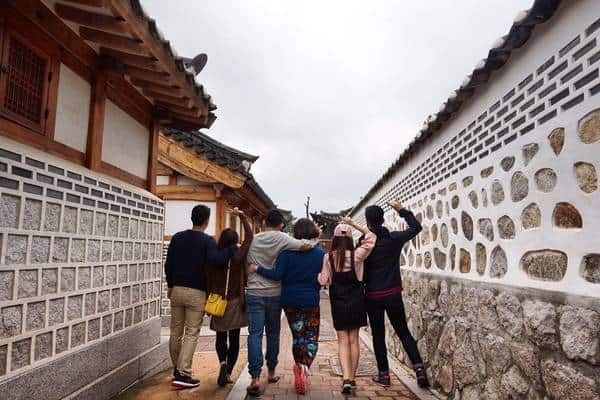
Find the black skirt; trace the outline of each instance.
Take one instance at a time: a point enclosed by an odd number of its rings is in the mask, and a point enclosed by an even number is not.
[[[329,293],[334,328],[338,331],[357,329],[367,325],[367,318],[364,293],[363,284],[357,280],[354,270],[344,272],[334,272],[332,282],[330,286]]]

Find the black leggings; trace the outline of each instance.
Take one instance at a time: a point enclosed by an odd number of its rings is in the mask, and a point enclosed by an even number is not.
[[[237,361],[239,353],[240,345],[239,339],[240,337],[240,328],[222,332],[217,332],[216,335],[215,347],[220,363],[226,362],[228,367],[228,373],[231,374]],[[229,339],[229,347],[227,341],[228,337]]]
[[[422,362],[416,343],[407,326],[405,312],[401,294],[376,299],[366,299],[366,306],[373,337],[373,346],[379,372],[389,372],[389,369],[385,339],[385,330],[384,313],[387,313],[388,317],[406,352],[410,359],[413,366],[420,366]]]

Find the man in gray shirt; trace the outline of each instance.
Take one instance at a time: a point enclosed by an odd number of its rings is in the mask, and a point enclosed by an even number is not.
[[[278,361],[281,312],[280,296],[281,292],[281,282],[267,279],[252,271],[248,276],[246,291],[246,307],[248,318],[248,351],[249,373],[253,379],[247,390],[249,395],[258,397],[261,393],[260,384],[260,376],[263,363],[262,342],[263,334],[266,330],[266,361],[268,369],[268,382],[277,382],[280,378],[274,374]],[[268,268],[272,268],[280,252],[286,250],[294,250],[305,251],[311,249],[318,243],[318,239],[311,241],[295,239],[281,231],[285,224],[283,216],[278,210],[270,210],[265,219],[264,231],[255,235],[248,254],[248,264],[254,264]]]

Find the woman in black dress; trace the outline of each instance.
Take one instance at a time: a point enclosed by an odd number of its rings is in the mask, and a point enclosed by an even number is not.
[[[329,285],[329,293],[334,327],[337,331],[340,363],[343,374],[342,394],[349,394],[356,389],[355,377],[359,358],[359,328],[367,325],[367,320],[362,282],[364,261],[369,255],[376,241],[376,235],[367,228],[359,225],[349,218],[343,218],[342,223],[337,225],[335,229],[330,251],[324,258],[322,270],[318,280],[321,285]],[[355,249],[352,236],[353,228],[361,232],[365,236],[360,246]]]

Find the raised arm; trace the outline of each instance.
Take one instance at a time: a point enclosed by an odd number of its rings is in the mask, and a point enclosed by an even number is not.
[[[282,280],[285,276],[287,272],[288,266],[288,254],[282,253],[277,259],[273,268],[272,269],[259,266],[256,272],[260,275],[268,279],[278,281]]]
[[[283,241],[283,245],[282,250],[308,251],[313,248],[319,243],[319,239],[317,238],[309,240],[305,239],[296,239],[291,237],[284,233],[281,233],[281,240]]]
[[[238,211],[237,215],[239,215],[243,227],[244,235],[244,240],[241,245],[239,249],[233,254],[232,259],[233,263],[240,263],[245,259],[247,255],[253,239],[253,231],[251,226],[246,216],[242,211]]]
[[[408,225],[408,229],[401,231],[395,231],[390,233],[391,238],[395,241],[401,242],[405,242],[415,237],[422,229],[421,225],[412,212],[405,208],[403,206],[399,201],[390,202],[390,206],[395,209],[402,218],[404,218]]]
[[[363,262],[370,254],[375,244],[377,238],[375,234],[368,229],[368,227],[357,224],[354,220],[349,217],[343,217],[341,221],[343,223],[351,226],[363,234],[362,235],[359,244],[354,253],[356,262]]]

